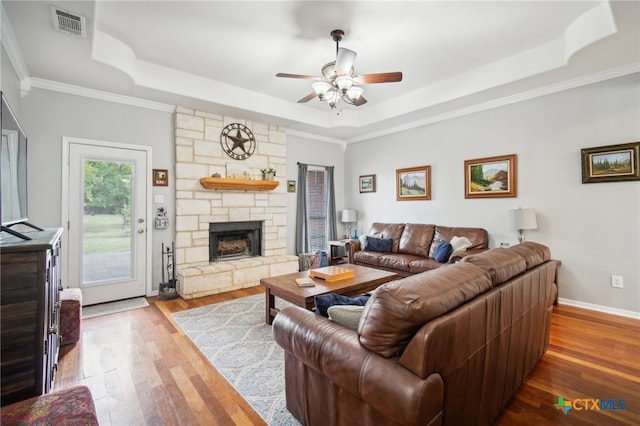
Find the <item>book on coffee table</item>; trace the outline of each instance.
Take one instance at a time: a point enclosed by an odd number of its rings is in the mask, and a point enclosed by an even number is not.
[[[315,283],[312,278],[296,278],[296,283],[301,287],[311,287],[315,286]]]
[[[340,280],[352,278],[354,277],[354,272],[353,270],[337,266],[328,266],[323,268],[311,269],[308,276],[322,279],[328,282],[338,281]]]

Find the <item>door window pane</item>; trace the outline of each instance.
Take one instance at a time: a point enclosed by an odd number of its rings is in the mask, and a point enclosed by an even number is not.
[[[131,209],[133,176],[134,168],[132,163],[124,162],[94,161],[84,160],[83,253],[83,284],[88,284],[133,278],[133,222]]]

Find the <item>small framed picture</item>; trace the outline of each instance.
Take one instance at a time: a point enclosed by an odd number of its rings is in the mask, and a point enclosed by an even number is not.
[[[513,197],[517,197],[517,154],[506,155],[468,160],[464,161],[465,185],[465,198],[490,198]]]
[[[153,169],[153,186],[168,186],[168,169]]]
[[[376,174],[370,175],[363,175],[359,177],[359,192],[362,193],[376,192]]]
[[[633,142],[624,144],[587,148],[581,149],[582,177],[582,183],[590,183],[640,180],[640,174],[638,166],[638,161],[640,157],[640,142]]]
[[[405,168],[396,170],[396,183],[397,199],[398,201],[421,200],[431,200],[431,166],[420,166],[422,167]]]
[[[295,193],[296,191],[296,181],[294,180],[287,180],[287,192],[291,193]]]

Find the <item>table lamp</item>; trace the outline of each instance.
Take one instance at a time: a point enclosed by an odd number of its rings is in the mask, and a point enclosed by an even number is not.
[[[537,223],[535,210],[532,208],[528,208],[524,209],[521,208],[517,209],[508,210],[508,228],[518,230],[519,234],[517,240],[521,243],[525,241],[524,230],[537,229]]]
[[[357,220],[357,214],[355,210],[350,209],[346,209],[341,211],[341,222],[346,223],[347,223],[348,229],[348,235],[350,239],[351,237],[351,224],[356,222]]]

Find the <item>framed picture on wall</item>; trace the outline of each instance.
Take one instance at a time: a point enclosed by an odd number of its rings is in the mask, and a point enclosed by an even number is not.
[[[397,201],[423,200],[431,200],[431,166],[422,166],[417,167],[400,169],[396,169],[396,183]]]
[[[486,198],[517,197],[517,154],[506,155],[468,160],[464,161],[465,194],[465,198]]]
[[[363,175],[359,177],[359,192],[362,193],[376,192],[376,174],[370,175]]]
[[[582,183],[590,183],[640,180],[640,173],[638,165],[638,161],[640,157],[640,142],[629,143],[589,148],[585,148],[581,150],[582,173]]]
[[[153,169],[153,186],[168,186],[168,169]]]

